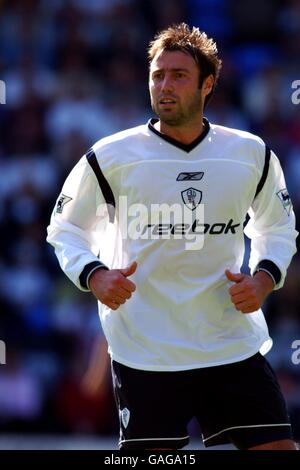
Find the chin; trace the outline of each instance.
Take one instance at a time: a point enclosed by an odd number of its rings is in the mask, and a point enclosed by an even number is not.
[[[159,116],[160,120],[165,124],[171,126],[177,126],[181,125],[181,120],[179,118],[173,117],[167,117],[160,115]]]

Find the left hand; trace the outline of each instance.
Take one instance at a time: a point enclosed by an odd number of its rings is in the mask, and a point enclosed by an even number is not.
[[[241,273],[232,273],[226,269],[225,274],[228,280],[235,283],[229,290],[232,302],[235,306],[236,310],[240,311],[243,313],[251,313],[261,308],[266,298],[273,289],[275,287],[271,277],[266,272],[260,271],[256,273],[253,277],[249,275]]]

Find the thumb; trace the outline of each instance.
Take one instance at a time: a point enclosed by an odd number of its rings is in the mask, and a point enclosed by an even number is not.
[[[244,277],[244,274],[240,273],[232,273],[230,270],[226,269],[225,272],[225,274],[228,280],[237,283],[242,281]]]
[[[128,267],[121,269],[120,270],[121,274],[123,274],[123,276],[128,277],[132,275],[136,271],[137,267],[137,262],[135,261],[128,266]]]

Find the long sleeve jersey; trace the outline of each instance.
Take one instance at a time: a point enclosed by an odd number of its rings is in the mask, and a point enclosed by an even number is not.
[[[100,140],[80,159],[67,178],[55,206],[48,229],[48,241],[54,246],[61,268],[80,290],[88,291],[89,274],[103,265],[110,269],[127,267],[135,259],[139,266],[131,278],[137,287],[131,299],[114,311],[99,302],[99,314],[112,359],[128,366],[144,370],[171,371],[214,366],[243,360],[259,351],[266,352],[272,344],[263,312],[259,310],[249,314],[243,314],[235,309],[228,291],[231,285],[224,273],[226,269],[239,273],[244,259],[244,231],[251,240],[250,269],[252,274],[259,269],[267,271],[273,279],[276,290],[282,286],[295,248],[296,231],[294,214],[279,160],[260,138],[249,133],[212,124],[204,119],[205,129],[199,138],[187,146],[156,131],[153,118],[148,123]],[[251,219],[244,229],[244,224],[247,213]]]

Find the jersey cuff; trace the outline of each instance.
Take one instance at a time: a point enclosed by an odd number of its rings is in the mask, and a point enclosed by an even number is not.
[[[255,273],[259,271],[263,271],[270,275],[273,281],[275,286],[280,283],[282,275],[280,269],[278,268],[276,264],[269,260],[263,260],[258,263],[258,264],[254,271],[253,275],[255,275]]]
[[[93,261],[85,266],[79,277],[80,285],[86,290],[90,290],[89,287],[89,279],[92,273],[96,270],[100,268],[108,270],[109,268],[100,261]]]

